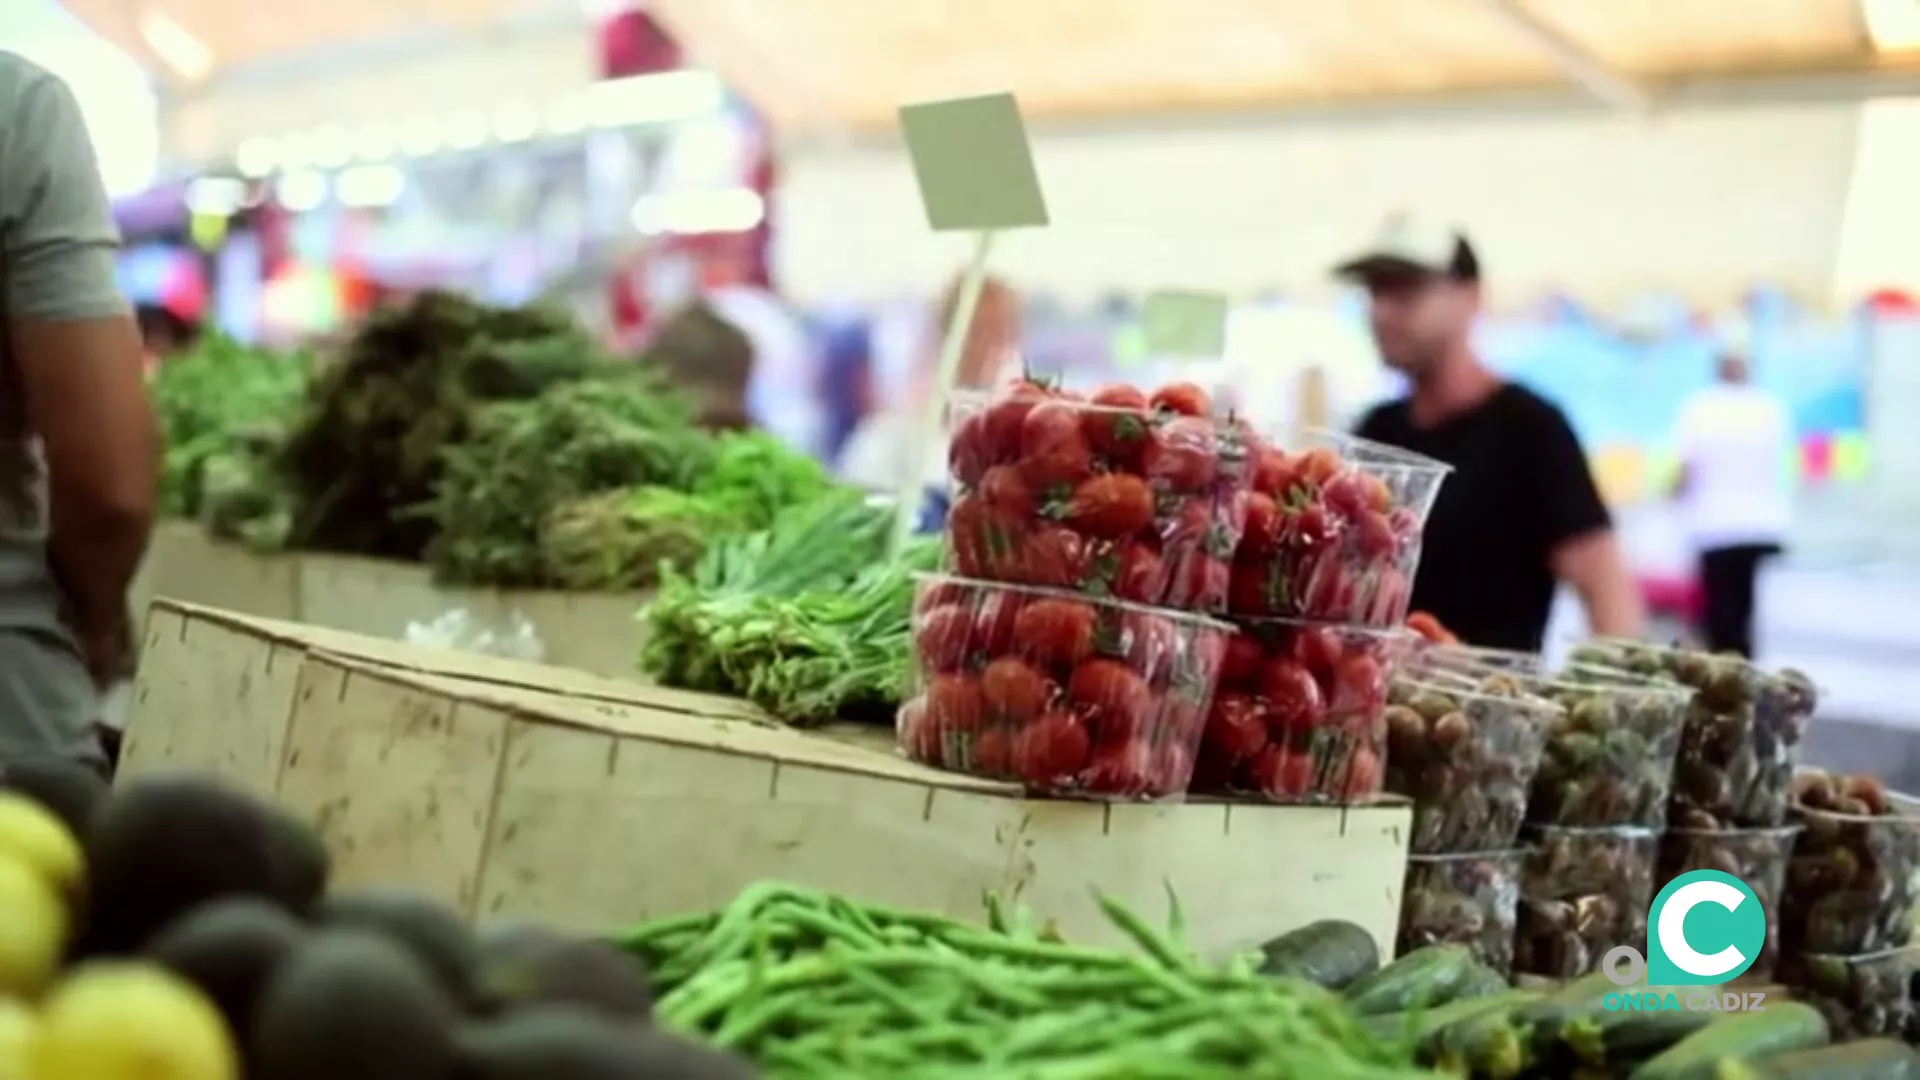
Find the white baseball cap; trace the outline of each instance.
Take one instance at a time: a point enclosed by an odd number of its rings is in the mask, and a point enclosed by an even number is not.
[[[1479,259],[1463,232],[1457,227],[1404,212],[1397,212],[1388,216],[1361,253],[1342,262],[1333,269],[1336,277],[1365,278],[1384,273],[1424,273],[1471,282],[1480,280]]]

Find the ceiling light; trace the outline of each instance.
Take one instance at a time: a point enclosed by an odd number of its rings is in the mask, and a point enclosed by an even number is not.
[[[587,93],[587,107],[593,124],[601,128],[671,122],[704,116],[722,110],[726,100],[725,87],[714,73],[696,70],[683,70],[673,72],[617,79],[596,84]]]
[[[276,169],[278,149],[276,144],[272,139],[257,137],[244,140],[236,151],[236,167],[244,176],[256,178],[268,175]]]
[[[1920,0],[1861,0],[1861,14],[1872,46],[1878,52],[1888,53],[1920,51]]]
[[[742,232],[755,228],[765,219],[765,205],[759,194],[748,187],[712,191],[676,193],[643,197],[633,208],[631,218],[636,229],[647,235],[676,234],[683,235]]]
[[[357,208],[368,208],[386,206],[397,200],[405,188],[405,176],[400,170],[386,165],[360,165],[342,172],[335,181],[335,194],[342,205]]]
[[[182,78],[192,81],[203,79],[211,70],[214,58],[210,49],[196,37],[172,19],[157,11],[149,10],[142,15],[139,26],[141,36],[160,61]]]
[[[285,210],[295,213],[307,212],[316,209],[325,201],[328,191],[327,179],[323,174],[315,172],[297,172],[283,176],[275,186],[276,199]]]

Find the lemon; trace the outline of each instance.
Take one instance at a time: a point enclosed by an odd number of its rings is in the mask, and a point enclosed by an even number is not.
[[[0,856],[10,855],[36,870],[60,891],[69,891],[79,884],[83,875],[84,861],[80,844],[63,822],[39,803],[14,793],[0,791]]]
[[[64,899],[43,875],[18,858],[0,852],[0,922],[0,995],[32,996],[51,980],[60,962],[70,929],[70,916]]]
[[[28,1072],[27,1054],[35,1023],[34,1017],[27,1007],[16,1001],[0,998],[0,1080],[27,1080]]]
[[[239,1069],[234,1042],[219,1011],[193,985],[152,964],[125,962],[105,962],[81,967],[61,983],[46,1000],[30,1040],[27,1055],[31,1080],[237,1080]]]

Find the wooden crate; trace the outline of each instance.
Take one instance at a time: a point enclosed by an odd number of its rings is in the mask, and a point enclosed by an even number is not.
[[[1154,805],[1027,800],[1012,786],[934,771],[850,741],[641,701],[586,700],[519,687],[397,670],[316,651],[301,662],[279,789],[282,798],[320,824],[344,882],[399,881],[434,892],[472,916],[528,916],[597,931],[652,916],[718,906],[755,880],[784,879],[891,904],[975,918],[989,889],[1029,905],[1077,941],[1118,942],[1088,891],[1097,887],[1152,919],[1162,918],[1169,885],[1183,901],[1197,949],[1216,954],[1252,945],[1315,919],[1340,916],[1365,926],[1389,952],[1399,909],[1409,812],[1401,805],[1343,809],[1214,804]]]
[[[381,637],[252,616],[161,599],[149,609],[120,766],[123,776],[171,766],[209,769],[264,794],[275,792],[300,659],[312,652],[325,650],[382,667],[440,673],[562,693],[589,700],[647,700],[757,722],[761,715],[742,701],[652,687],[557,666],[519,662],[399,642]]]

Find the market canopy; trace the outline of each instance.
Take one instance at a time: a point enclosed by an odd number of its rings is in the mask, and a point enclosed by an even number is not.
[[[1178,109],[1217,109],[1502,89],[1580,86],[1617,105],[1638,105],[1678,81],[1696,77],[1882,73],[1903,63],[1920,71],[1920,5],[1914,0],[1102,0],[891,0],[652,0],[648,10],[676,33],[689,50],[788,128],[889,126],[897,103],[1013,89],[1031,118],[1070,118]]]

